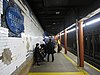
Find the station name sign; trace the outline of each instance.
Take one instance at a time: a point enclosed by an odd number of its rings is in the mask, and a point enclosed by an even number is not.
[[[15,7],[8,7],[6,11],[6,22],[9,28],[13,33],[18,34],[24,31],[24,18],[19,9]]]

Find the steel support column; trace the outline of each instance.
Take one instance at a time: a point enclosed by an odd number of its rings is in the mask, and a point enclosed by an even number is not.
[[[80,63],[79,52],[79,40],[78,27],[78,20],[76,18],[76,36],[77,48],[77,63],[78,67]]]
[[[93,52],[93,58],[95,56],[95,52],[94,43],[94,33],[92,31],[92,40]]]
[[[60,46],[61,44],[61,38],[62,40],[61,35],[61,31],[60,34]]]
[[[79,52],[80,62],[79,66],[82,67],[84,67],[84,50],[83,37],[83,29],[82,24],[83,26],[83,21],[81,19],[79,22],[78,28],[79,26]]]
[[[65,54],[67,54],[67,33],[66,32],[67,30],[65,28],[64,33],[64,44],[65,50]]]

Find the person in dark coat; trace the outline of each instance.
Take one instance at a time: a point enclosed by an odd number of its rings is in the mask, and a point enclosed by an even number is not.
[[[45,54],[45,44],[41,44],[40,47],[41,45],[40,52],[41,56],[40,54],[42,61],[46,61],[44,60]]]
[[[50,38],[49,41],[47,44],[47,51],[48,57],[47,55],[47,60],[49,63],[49,57],[51,53],[52,56],[52,63],[54,60],[54,46],[52,45],[54,45],[52,41],[51,40]]]
[[[36,64],[39,65],[41,64],[39,64],[40,54],[39,43],[37,43],[35,49],[35,54],[34,52],[35,60]]]

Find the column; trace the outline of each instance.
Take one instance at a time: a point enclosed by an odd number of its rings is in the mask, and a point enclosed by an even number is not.
[[[61,31],[60,33],[60,46],[61,44]]]
[[[83,29],[82,24],[83,26],[83,22],[84,21],[80,20],[78,25],[79,29],[79,54],[80,62],[79,66],[82,67],[84,67],[84,48],[83,39],[84,41],[83,36]]]
[[[66,32],[67,30],[65,28],[64,33],[64,42],[65,54],[67,54],[67,33]]]

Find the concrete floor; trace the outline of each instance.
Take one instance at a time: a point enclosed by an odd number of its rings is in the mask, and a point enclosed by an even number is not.
[[[67,60],[62,53],[56,53],[54,56],[55,58],[54,62],[49,61],[51,62],[41,62],[41,65],[39,66],[35,65],[31,67],[30,72],[77,72],[78,71],[73,64],[69,63],[71,62]]]
[[[91,75],[100,75],[100,70],[96,68],[88,63],[84,61],[84,68],[83,69],[89,73]],[[73,61],[77,63],[77,57],[71,53],[69,51],[67,55],[67,56],[71,58]]]
[[[55,56],[55,61],[53,62],[49,61],[51,62],[41,62],[41,65],[40,66],[34,65],[30,68],[30,71],[28,75],[100,75],[100,70],[97,69],[89,64],[85,62],[84,64],[84,68],[81,68],[77,66],[77,57],[71,53],[69,51],[66,56],[64,53],[64,49],[60,52],[62,53],[57,53],[53,56]],[[51,58],[50,59],[51,61]]]

